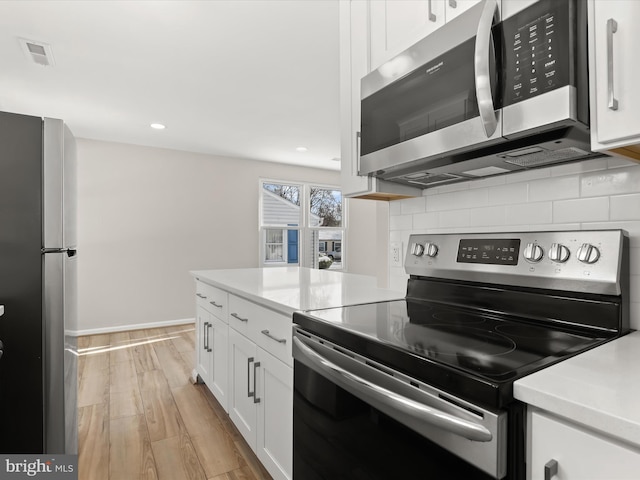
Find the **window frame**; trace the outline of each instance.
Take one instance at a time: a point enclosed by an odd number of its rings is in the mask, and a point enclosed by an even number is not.
[[[283,249],[283,261],[267,261],[265,257],[266,253],[266,230],[279,229],[283,230],[283,245],[286,245],[286,230],[298,230],[298,266],[318,269],[318,257],[313,254],[319,251],[318,241],[313,242],[315,232],[315,238],[319,239],[321,230],[338,230],[342,231],[340,242],[342,247],[344,247],[346,239],[346,233],[347,203],[340,186],[311,182],[301,182],[268,178],[260,178],[258,184],[259,197],[258,228],[259,267],[271,267],[294,266],[288,263],[288,252],[286,248]],[[300,187],[300,200],[299,225],[276,225],[263,223],[264,207],[263,184],[287,185]],[[311,188],[340,191],[342,208],[341,226],[311,226],[310,218]],[[342,256],[339,268],[331,268],[336,271],[346,271],[346,264],[344,256]],[[310,248],[314,248],[314,252],[309,252]],[[341,248],[342,254],[345,249]]]

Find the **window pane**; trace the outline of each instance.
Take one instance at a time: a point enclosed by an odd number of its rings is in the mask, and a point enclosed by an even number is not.
[[[309,226],[336,227],[342,227],[342,195],[340,190],[336,190],[311,187],[310,192],[310,205]]]
[[[342,269],[342,240],[343,230],[319,229],[314,229],[312,232],[312,244],[316,246],[314,253],[315,260],[313,268],[319,268]]]
[[[265,241],[264,254],[264,263],[279,263],[293,265],[299,265],[299,253],[300,249],[299,240],[299,230],[269,229],[265,229],[264,237]]]
[[[262,191],[262,225],[300,226],[301,211],[300,208],[301,187],[297,185],[292,185],[269,183],[264,183]]]

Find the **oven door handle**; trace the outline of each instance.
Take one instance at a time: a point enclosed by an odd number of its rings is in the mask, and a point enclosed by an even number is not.
[[[483,426],[413,400],[371,382],[342,368],[324,357],[305,344],[298,338],[294,336],[293,343],[301,355],[320,372],[342,387],[358,393],[363,400],[400,412],[417,422],[427,423],[471,440],[481,442],[490,442],[493,437],[491,432]]]
[[[496,0],[486,0],[484,8],[479,21],[476,38],[474,61],[476,94],[479,111],[480,115],[487,138],[490,138],[496,130],[498,122],[498,118],[495,112],[495,108],[491,88],[491,79],[490,56],[493,53],[495,57],[495,49],[491,32],[495,15],[497,11],[497,5]]]

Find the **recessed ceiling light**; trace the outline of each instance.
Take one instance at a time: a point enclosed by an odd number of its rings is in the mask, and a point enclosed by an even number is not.
[[[161,130],[166,128],[165,125],[158,123],[152,123],[151,122],[150,127],[154,129]]]
[[[306,147],[301,146],[296,148],[296,150],[299,152],[306,152],[308,149]]]

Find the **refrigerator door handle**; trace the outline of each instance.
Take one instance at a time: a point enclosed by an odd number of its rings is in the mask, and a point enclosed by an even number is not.
[[[73,257],[77,255],[77,251],[76,249],[66,248],[42,248],[40,252],[44,254],[51,253],[66,253],[68,257]]]

